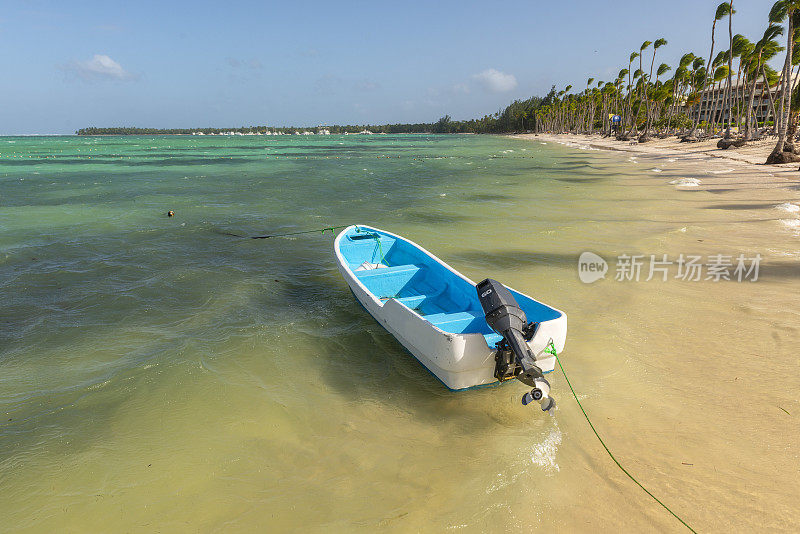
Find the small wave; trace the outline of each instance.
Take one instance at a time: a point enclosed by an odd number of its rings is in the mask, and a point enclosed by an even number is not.
[[[591,146],[578,143],[568,142],[564,142],[563,144],[568,147],[572,148],[576,148],[580,150],[600,150]]]
[[[659,173],[664,171],[663,170],[659,168],[654,168],[650,170],[653,172]]]
[[[674,158],[669,158],[665,161],[670,162],[674,162],[677,160]]]
[[[547,145],[547,143],[545,142],[540,142],[541,145]]]
[[[788,228],[795,229],[800,229],[800,219],[781,219],[780,222]]]
[[[674,185],[678,187],[696,187],[700,185],[700,180],[693,178],[684,178],[680,179],[669,181],[669,184]]]
[[[531,460],[534,464],[543,468],[547,471],[559,471],[560,469],[556,461],[556,454],[558,447],[562,441],[562,434],[558,428],[553,428],[541,443],[534,444],[532,449]]]
[[[505,154],[508,153],[513,153],[514,151],[513,149],[507,149],[509,150],[504,150],[501,152]]]
[[[800,206],[792,203],[786,202],[775,206],[775,208],[786,212],[795,213],[800,212]]]

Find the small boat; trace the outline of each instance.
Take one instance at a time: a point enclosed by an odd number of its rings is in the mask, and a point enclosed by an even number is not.
[[[557,350],[560,354],[565,342],[567,323],[566,314],[490,279],[475,283],[414,242],[389,232],[363,225],[346,227],[335,239],[334,248],[339,270],[356,298],[367,311],[432,373],[452,391],[501,382],[516,378],[532,388],[523,398],[523,405],[537,400],[544,411],[555,406],[544,374],[554,370]]]

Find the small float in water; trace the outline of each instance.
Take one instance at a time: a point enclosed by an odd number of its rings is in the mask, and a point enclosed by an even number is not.
[[[356,298],[368,312],[429,370],[450,389],[457,390],[494,383],[516,378],[532,388],[522,399],[524,405],[536,400],[546,412],[555,406],[545,374],[554,370],[556,358],[549,348],[559,352],[564,348],[567,325],[566,314],[490,279],[475,283],[414,242],[397,235],[367,226],[356,225],[345,228],[335,239],[334,248],[339,269]]]

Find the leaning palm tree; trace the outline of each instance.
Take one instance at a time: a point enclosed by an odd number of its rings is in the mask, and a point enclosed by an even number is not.
[[[716,132],[716,124],[721,115],[724,115],[724,104],[727,93],[723,87],[722,81],[727,78],[727,65],[723,65],[728,54],[728,50],[719,52],[708,69],[711,77],[711,89],[710,94],[714,102],[708,118],[708,125],[711,132]]]
[[[674,112],[677,116],[679,103],[682,99],[690,77],[689,67],[697,56],[690,52],[685,54],[680,58],[678,67],[675,72],[674,79],[678,82],[674,84],[673,90]],[[689,141],[696,141],[691,135],[688,134],[683,136],[683,139]],[[692,106],[687,102],[684,107],[688,113]]]
[[[638,127],[638,121],[639,113],[641,110],[641,100],[639,96],[641,92],[643,80],[643,71],[640,69],[636,69],[633,74],[632,80],[634,84],[633,86],[629,86],[629,103],[631,119],[630,127],[623,139],[627,140]],[[637,100],[633,100],[635,92]]]
[[[770,164],[790,162],[800,159],[793,154],[784,153],[786,143],[788,122],[790,111],[792,57],[794,45],[794,15],[800,8],[800,0],[778,0],[773,6],[769,15],[769,23],[779,23],[788,18],[786,55],[784,64],[781,99],[782,107],[780,126],[778,130],[778,140],[773,151],[768,157],[766,163]]]
[[[753,129],[752,120],[757,81],[761,75],[762,65],[773,58],[782,49],[778,44],[775,38],[783,33],[783,27],[772,24],[765,31],[761,39],[756,43],[750,55],[747,67],[749,71],[748,75],[751,79],[751,84],[746,108],[745,123],[745,140],[751,140],[753,137]],[[769,82],[764,73],[762,87]],[[758,125],[756,121],[756,130]]]
[[[624,118],[626,125],[630,117],[631,113],[630,112],[631,105],[632,89],[631,70],[632,62],[639,56],[639,52],[632,52],[629,57],[629,65],[627,69],[622,69],[627,71],[628,81],[626,99],[624,108],[625,118]],[[621,139],[626,140],[626,136],[622,136]]]
[[[733,57],[738,58],[738,68],[736,74],[736,87],[734,100],[734,104],[736,115],[736,123],[740,128],[742,119],[742,102],[744,93],[743,88],[746,84],[747,80],[747,71],[745,67],[749,61],[754,49],[754,44],[741,34],[736,34],[733,38],[733,46],[732,51]],[[742,80],[743,68],[744,69],[745,81]]]
[[[728,55],[728,76],[727,80],[728,88],[728,121],[725,136],[726,140],[731,137],[731,127],[733,112],[733,99],[732,74],[733,44],[732,21],[732,16],[736,13],[733,7],[733,0],[729,2],[728,18],[729,20],[729,47],[730,52]]]
[[[642,142],[647,140],[649,134],[650,122],[650,101],[648,87],[652,77],[655,60],[658,48],[667,44],[667,40],[663,38],[658,38],[653,44],[653,51],[650,69],[644,94],[645,96],[645,106],[646,114],[645,131],[638,141]]]
[[[667,89],[666,85],[659,86],[659,78],[671,70],[671,67],[665,63],[661,63],[656,72],[655,86],[658,87],[658,97],[660,97],[656,100],[662,104],[659,114],[660,115],[664,114],[665,110],[664,104],[666,103],[671,92],[671,87]]]
[[[637,96],[639,100],[639,111],[641,108],[641,103],[646,97],[646,91],[643,67],[643,52],[653,43],[650,41],[644,41],[640,47],[639,56],[639,67],[638,71],[641,77],[641,79],[637,85]],[[637,123],[637,132],[638,130],[638,110],[634,121]]]
[[[717,6],[712,24],[711,41],[711,46],[709,55],[708,64],[711,65],[715,44],[715,33],[716,23],[728,15],[730,8],[730,4],[727,2],[723,2]],[[701,99],[697,115],[689,135],[692,135],[702,119],[703,105],[705,101],[708,101],[709,107],[711,103],[710,97],[707,98]],[[708,77],[704,82],[702,89],[705,93],[710,79]]]
[[[762,63],[762,75],[766,81],[762,86],[761,95],[761,99],[763,100],[765,91],[770,105],[768,112],[772,112],[765,117],[764,124],[768,123],[768,118],[771,116],[773,124],[772,133],[773,135],[777,135],[777,107],[770,88],[774,86],[777,87],[780,82],[780,76],[778,72],[765,63]],[[781,46],[781,51],[784,49]]]

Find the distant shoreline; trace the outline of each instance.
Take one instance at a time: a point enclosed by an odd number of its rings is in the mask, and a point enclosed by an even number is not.
[[[133,133],[129,134],[117,133],[91,134],[61,133],[53,134],[0,134],[0,139],[4,138],[23,137],[124,137],[147,136],[180,136],[193,137],[193,134],[179,133]],[[416,135],[420,136],[427,135],[497,135],[504,136],[511,135],[505,133],[495,134],[497,133],[485,134],[470,132],[438,133],[439,132],[403,132],[401,133],[374,133],[370,134],[344,133],[330,134],[330,136],[347,136],[370,135]],[[239,135],[219,134],[211,135],[207,134],[203,136],[214,137],[240,137]],[[251,135],[243,134],[244,137],[271,137],[268,135]],[[289,136],[297,136],[294,134],[283,134],[276,137]]]

